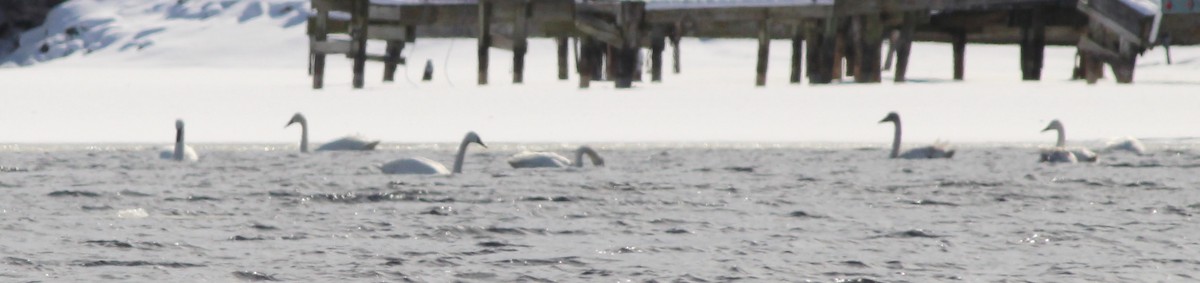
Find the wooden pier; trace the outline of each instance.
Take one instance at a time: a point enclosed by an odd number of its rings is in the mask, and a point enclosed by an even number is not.
[[[680,72],[679,42],[681,37],[758,39],[756,85],[765,86],[770,40],[791,40],[790,83],[800,83],[805,76],[812,85],[850,80],[861,83],[880,83],[884,69],[894,71],[894,81],[904,82],[913,41],[933,41],[953,43],[954,80],[965,79],[965,55],[967,43],[1018,44],[1021,49],[1018,59],[1024,80],[1040,80],[1045,45],[1069,45],[1078,47],[1077,67],[1072,77],[1093,83],[1103,76],[1103,65],[1109,65],[1117,82],[1132,83],[1137,55],[1158,44],[1190,45],[1200,43],[1200,7],[1186,6],[1186,0],[1164,0],[1161,7],[1144,0],[656,0],[642,1],[586,0],[313,0],[308,32],[310,39],[310,71],[315,89],[322,88],[327,54],[344,54],[353,60],[353,87],[362,88],[366,60],[384,62],[384,81],[394,81],[396,65],[406,63],[400,51],[418,38],[463,37],[478,39],[478,85],[489,84],[488,61],[491,47],[513,51],[513,83],[523,83],[528,38],[553,38],[557,44],[558,79],[568,79],[570,40],[576,44],[575,68],[581,89],[589,87],[592,81],[609,80],[619,88],[628,88],[641,77],[639,55],[647,48],[650,59],[650,82],[662,80],[663,54],[670,45],[673,72]],[[371,40],[386,43],[385,54],[367,54],[366,46]],[[882,49],[885,39],[890,49]]]

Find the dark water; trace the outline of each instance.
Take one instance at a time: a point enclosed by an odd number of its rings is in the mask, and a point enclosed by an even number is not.
[[[182,164],[157,159],[157,151],[147,147],[19,146],[0,150],[0,282],[167,281],[544,282],[639,282],[816,281],[860,280],[864,282],[1024,281],[1192,282],[1200,280],[1200,232],[1194,216],[1200,213],[1200,152],[1194,144],[1152,144],[1150,154],[1105,153],[1097,164],[1054,165],[1037,163],[1037,148],[1021,145],[967,146],[951,160],[888,160],[882,147],[795,145],[598,145],[609,167],[553,170],[512,170],[503,160],[519,150],[517,144],[471,150],[464,174],[455,176],[393,176],[380,174],[376,165],[405,156],[423,156],[444,162],[452,161],[450,146],[390,146],[381,151],[308,154],[271,146],[198,146],[200,163]],[[566,154],[567,146],[540,146]]]

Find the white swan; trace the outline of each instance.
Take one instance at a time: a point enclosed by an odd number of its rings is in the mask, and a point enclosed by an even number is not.
[[[1122,151],[1127,151],[1139,155],[1145,154],[1145,148],[1143,144],[1137,139],[1133,137],[1123,137],[1115,139],[1109,141],[1106,146],[1105,151],[1111,152]]]
[[[892,122],[894,125],[894,136],[890,158],[919,159],[948,158],[952,158],[955,152],[947,143],[936,143],[932,145],[912,149],[900,154],[900,149],[902,130],[900,116],[895,112],[890,112],[880,123]]]
[[[1087,162],[1094,162],[1099,158],[1095,153],[1085,148],[1066,148],[1065,130],[1061,122],[1057,120],[1053,120],[1042,132],[1053,130],[1057,130],[1058,135],[1056,144],[1054,148],[1041,150],[1040,159],[1041,162],[1062,163],[1075,163],[1080,161]]]
[[[583,156],[586,154],[591,160],[594,166],[604,166],[604,160],[590,146],[581,146],[575,151],[574,162],[569,161],[568,159],[556,153],[550,152],[524,152],[513,155],[506,161],[514,168],[562,168],[570,166],[579,167],[583,167]]]
[[[181,120],[176,120],[176,138],[175,145],[164,147],[160,154],[160,158],[178,161],[194,162],[198,160],[198,155],[192,147],[185,145],[184,140],[184,122]]]
[[[486,148],[486,146],[477,134],[473,132],[468,132],[459,146],[453,167],[453,171],[448,170],[445,166],[438,162],[423,157],[409,158],[405,158],[392,161],[381,166],[381,171],[386,174],[437,174],[441,175],[461,173],[466,151],[468,147],[471,143],[475,143]]]
[[[357,150],[373,150],[381,141],[369,141],[359,136],[348,136],[323,144],[315,150],[320,151]],[[300,113],[296,113],[284,128],[296,123],[300,124],[302,131],[300,146],[301,152],[308,153],[308,136],[307,121],[304,115]]]

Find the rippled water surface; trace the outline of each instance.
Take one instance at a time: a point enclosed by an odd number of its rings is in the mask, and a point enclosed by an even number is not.
[[[187,165],[158,159],[153,147],[11,146],[0,150],[0,281],[289,281],[436,282],[459,281],[644,281],[675,282],[876,280],[884,282],[981,281],[1038,281],[1180,282],[1200,280],[1200,235],[1194,215],[1200,213],[1200,146],[1164,142],[1150,145],[1151,153],[1144,156],[1121,153],[1104,154],[1097,164],[1055,165],[1037,163],[1037,148],[1026,145],[966,146],[951,160],[888,160],[880,147],[796,145],[597,145],[609,167],[553,170],[513,170],[504,159],[524,147],[512,144],[472,149],[462,176],[398,176],[381,174],[376,165],[405,156],[423,156],[449,163],[453,145],[390,146],[375,152],[294,153],[295,147],[198,145],[202,161]],[[568,146],[541,145],[532,147],[568,153]]]

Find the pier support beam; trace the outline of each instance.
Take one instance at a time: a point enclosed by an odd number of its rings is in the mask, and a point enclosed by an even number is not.
[[[766,76],[768,68],[769,46],[770,40],[768,32],[768,21],[764,19],[759,21],[758,26],[758,47],[756,75],[756,86],[764,86],[766,82]]]
[[[682,33],[682,23],[677,22],[669,37],[670,43],[672,47],[673,71],[674,74],[679,74],[681,71],[680,44]]]
[[[512,49],[513,53],[513,83],[518,84],[523,83],[523,78],[525,62],[524,58],[527,52],[528,45],[527,34],[528,22],[530,15],[530,2],[526,1],[523,3],[519,4],[515,10],[512,39],[513,43]]]
[[[651,40],[651,82],[660,82],[662,79],[662,65],[663,61],[662,54],[665,48],[666,40],[665,36],[658,35],[653,37]]]
[[[313,78],[313,89],[322,89],[326,57],[325,53],[319,51],[312,47],[312,43],[310,43],[310,52],[312,68],[311,70]],[[324,42],[327,40],[329,11],[326,9],[318,9],[316,20],[316,28],[315,33],[311,39],[315,42]]]
[[[400,61],[400,55],[406,44],[402,41],[388,41],[386,46],[384,68],[383,81],[388,82],[394,81],[395,72]]]
[[[878,14],[861,16],[860,24],[861,30],[857,40],[859,44],[857,58],[859,64],[856,68],[855,81],[859,83],[877,83],[881,81],[881,57],[883,34],[883,22]]]
[[[614,60],[609,60],[615,63],[615,77],[614,79],[616,88],[630,88],[637,69],[639,45],[641,36],[641,27],[645,10],[645,2],[641,2],[621,1],[616,19],[616,23],[622,37],[622,45],[611,48],[615,52],[610,52]]]
[[[351,35],[354,43],[353,48],[353,88],[357,89],[361,89],[364,84],[366,56],[368,17],[369,1],[354,1],[354,11],[352,14],[352,30]]]
[[[967,41],[966,32],[964,31],[952,31],[951,33],[953,44],[954,72],[954,80],[959,81],[963,80],[965,68],[965,49]]]
[[[790,83],[796,84],[801,82],[801,78],[802,74],[801,70],[803,54],[804,30],[804,24],[801,24],[793,26],[792,48],[791,67],[789,79],[790,79]]]
[[[806,52],[805,69],[810,83],[814,83],[818,79],[821,68],[819,63],[821,60],[821,51],[820,47],[822,40],[816,26],[807,26],[804,30],[806,40],[805,45]]]
[[[568,80],[568,37],[561,37],[556,37],[557,51],[558,80]]]
[[[815,66],[814,72],[810,72],[810,84],[826,84],[831,83],[840,72],[840,68],[834,67],[841,64],[838,49],[838,21],[836,17],[829,17],[822,21],[820,29],[820,36],[809,40],[813,45],[814,52],[809,52],[816,55],[817,59],[809,62]]]
[[[604,43],[590,36],[587,36],[579,38],[579,46],[577,67],[580,78],[580,88],[589,88],[591,80],[598,80],[601,76],[603,69],[603,59],[606,46]]]
[[[487,1],[480,1],[478,4],[478,47],[478,79],[477,81],[478,85],[486,85],[488,82],[489,49],[491,44],[491,24],[490,26],[493,4]]]
[[[905,13],[902,25],[898,33],[897,39],[895,43],[896,47],[896,64],[894,78],[894,82],[905,82],[913,38],[917,21],[917,13]]]
[[[1035,8],[1026,12],[1025,19],[1021,19],[1021,27],[1020,40],[1021,56],[1020,60],[1023,80],[1040,80],[1044,60],[1045,38],[1045,32],[1046,30],[1044,12],[1040,8]]]

